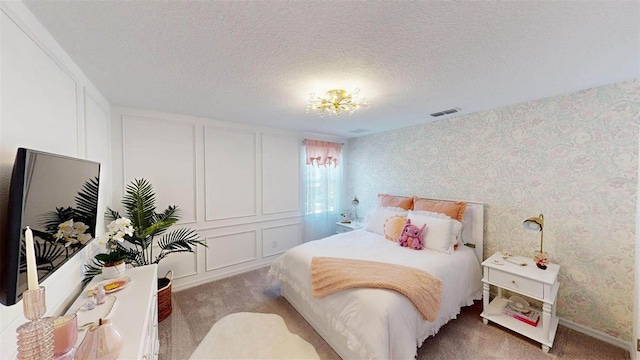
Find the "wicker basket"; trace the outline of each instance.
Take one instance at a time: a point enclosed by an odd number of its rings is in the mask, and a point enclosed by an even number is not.
[[[158,289],[158,322],[162,321],[170,315],[172,311],[172,304],[171,300],[172,292],[172,285],[173,273],[170,269],[166,274],[164,278],[169,280],[167,285],[163,287]]]

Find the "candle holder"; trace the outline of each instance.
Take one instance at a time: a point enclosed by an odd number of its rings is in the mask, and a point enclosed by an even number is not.
[[[39,359],[48,360],[54,358],[54,338],[53,334],[54,328],[52,318],[42,318],[46,310],[45,288],[41,286],[34,290],[27,290],[23,292],[23,308],[24,316],[31,321],[23,324],[17,328],[18,359]]]

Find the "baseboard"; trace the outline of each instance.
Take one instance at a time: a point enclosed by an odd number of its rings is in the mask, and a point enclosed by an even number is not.
[[[632,359],[634,358],[635,352],[633,348],[633,344],[614,337],[605,333],[589,328],[585,326],[563,318],[559,318],[559,324],[570,329],[574,330],[597,339],[613,345],[623,349],[629,352]]]
[[[218,274],[216,276],[206,277],[201,278],[191,281],[184,281],[176,282],[175,280],[172,286],[172,291],[175,292],[183,290],[207,283],[250,271],[270,266],[272,262],[272,261],[266,263],[260,263],[252,266],[244,267],[243,268]]]

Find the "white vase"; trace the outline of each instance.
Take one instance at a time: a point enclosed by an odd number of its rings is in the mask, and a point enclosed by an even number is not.
[[[104,279],[112,279],[120,277],[124,275],[126,271],[126,264],[123,262],[119,263],[119,264],[111,266],[104,266],[102,270],[102,275]]]

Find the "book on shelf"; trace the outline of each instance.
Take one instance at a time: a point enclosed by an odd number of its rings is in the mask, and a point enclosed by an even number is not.
[[[529,308],[523,311],[512,307],[510,303],[508,303],[503,307],[502,311],[504,314],[512,317],[523,322],[533,326],[537,326],[540,318],[540,311],[534,310],[536,309]]]

